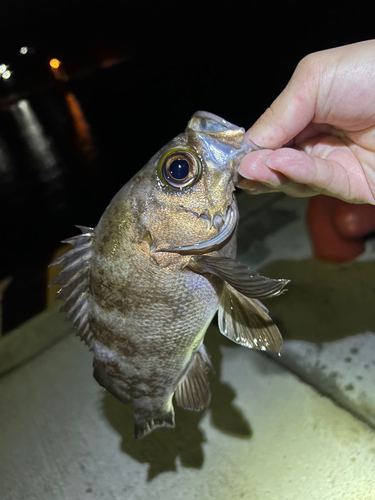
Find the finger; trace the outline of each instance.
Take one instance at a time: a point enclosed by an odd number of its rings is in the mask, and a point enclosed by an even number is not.
[[[375,54],[375,40],[368,41],[309,54],[300,61],[286,87],[266,111],[248,131],[247,135],[258,145],[267,148],[275,149],[287,144],[312,121],[316,123],[328,123],[336,128],[354,131],[373,126],[373,111],[375,103],[374,82],[374,68],[373,61]]]
[[[249,194],[254,195],[272,193],[276,192],[280,192],[288,195],[294,197],[310,197],[315,196],[320,193],[318,193],[312,190],[306,185],[294,183],[286,178],[284,182],[282,181],[276,186],[270,183],[264,182],[263,183],[242,178],[236,186]]]
[[[261,153],[257,152],[251,153],[243,158],[239,171],[242,176],[254,179],[256,175],[260,182],[274,180],[270,171],[274,171],[281,174],[289,180],[309,187],[313,192],[326,194],[353,203],[375,203],[375,199],[358,159],[347,146],[333,147],[328,145],[320,144],[309,151],[313,156],[302,151],[289,148],[284,148],[271,152],[263,157],[255,159],[255,166],[252,156]]]
[[[279,190],[271,187],[273,186],[268,186],[259,182],[241,178],[237,184],[236,187],[237,187],[251,195],[265,194],[269,193],[276,192]]]
[[[298,65],[289,82],[283,91],[275,100],[271,105],[246,133],[251,140],[258,145],[265,148],[275,149],[281,147],[290,141],[310,123],[314,116],[318,88],[319,74],[319,68],[314,63],[313,57],[306,56]]]
[[[291,196],[300,197],[312,196],[318,194],[305,184],[295,182],[290,179],[281,173],[269,167],[266,163],[269,156],[273,154],[273,150],[263,150],[251,153],[244,158],[240,166],[239,171],[241,178],[236,186],[253,194],[258,194],[279,191]]]
[[[333,134],[333,126],[326,124],[321,124],[310,122],[301,132],[297,134],[295,138],[291,142],[291,144],[286,144],[287,148],[288,147],[292,146],[298,149],[303,149],[301,145],[310,139],[324,135]]]

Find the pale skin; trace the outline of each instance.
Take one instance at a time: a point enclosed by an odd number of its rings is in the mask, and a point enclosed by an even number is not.
[[[375,205],[375,39],[311,54],[301,60],[286,87],[265,112],[246,133],[253,142],[264,149],[252,152],[244,157],[239,168],[242,177],[238,186],[254,194],[275,191],[280,191],[294,197],[303,197],[325,194],[351,203]]]

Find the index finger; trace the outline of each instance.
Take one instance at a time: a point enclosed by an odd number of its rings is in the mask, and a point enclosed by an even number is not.
[[[269,149],[276,149],[281,147],[290,141],[310,123],[314,117],[318,84],[318,72],[312,60],[308,56],[299,63],[288,84],[278,97],[275,99],[271,105],[246,133],[246,134],[253,142],[261,147]]]

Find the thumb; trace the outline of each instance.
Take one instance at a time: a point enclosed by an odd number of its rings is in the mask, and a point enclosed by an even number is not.
[[[256,144],[263,148],[272,149],[276,149],[281,147],[290,141],[310,123],[314,117],[319,83],[319,72],[317,66],[310,55],[301,60],[286,87],[271,105],[245,134]]]

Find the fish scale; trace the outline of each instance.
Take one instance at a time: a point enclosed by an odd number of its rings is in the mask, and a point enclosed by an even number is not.
[[[245,139],[244,130],[211,113],[199,111],[191,118],[186,130],[161,149],[113,198],[95,229],[78,226],[83,233],[65,241],[74,248],[52,263],[63,268],[54,281],[62,286],[56,297],[64,301],[63,307],[83,340],[88,344],[93,353],[94,376],[96,381],[122,402],[134,404],[134,428],[136,437],[143,437],[156,427],[174,426],[173,396],[178,405],[190,410],[203,411],[209,406],[210,394],[207,374],[214,369],[203,343],[205,332],[218,310],[220,332],[235,342],[248,347],[279,352],[282,344],[280,332],[269,316],[266,307],[256,299],[276,296],[282,293],[288,280],[271,280],[261,276],[235,261],[238,212],[234,195],[238,164],[243,155],[251,151],[255,146]]]

